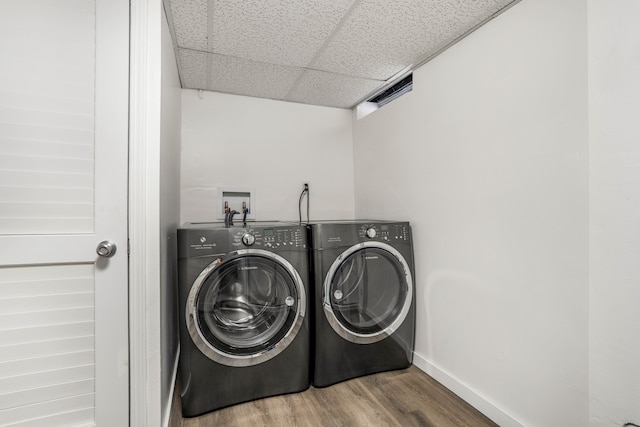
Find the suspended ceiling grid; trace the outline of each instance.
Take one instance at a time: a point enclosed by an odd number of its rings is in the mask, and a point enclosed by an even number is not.
[[[197,89],[332,107],[351,108],[381,90],[400,74],[420,65],[520,0],[165,0],[183,88]]]

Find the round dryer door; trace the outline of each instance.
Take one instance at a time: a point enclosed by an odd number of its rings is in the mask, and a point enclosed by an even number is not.
[[[187,300],[186,315],[187,328],[194,343],[210,359],[228,366],[251,366],[267,361],[283,351],[295,337],[302,325],[305,316],[306,300],[304,285],[298,273],[291,264],[279,255],[263,250],[238,250],[216,260],[204,269],[194,283]]]
[[[335,332],[351,342],[365,344],[377,342],[387,337],[397,330],[409,313],[413,296],[412,278],[408,264],[399,252],[387,244],[376,242],[366,242],[353,246],[344,252],[334,261],[325,278],[323,293],[323,305],[325,316]]]

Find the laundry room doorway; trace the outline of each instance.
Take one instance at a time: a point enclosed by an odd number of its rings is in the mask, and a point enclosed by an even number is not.
[[[121,426],[129,425],[129,381],[127,203],[129,28],[129,2],[125,0],[25,0],[0,4],[0,54],[5,60],[0,78],[0,284],[0,424],[74,425]]]

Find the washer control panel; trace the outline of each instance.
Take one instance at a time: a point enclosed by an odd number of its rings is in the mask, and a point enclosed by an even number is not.
[[[307,249],[306,234],[305,229],[301,227],[284,227],[264,228],[260,227],[250,228],[244,229],[239,229],[231,234],[231,247],[238,249],[244,247],[249,247],[269,249]]]

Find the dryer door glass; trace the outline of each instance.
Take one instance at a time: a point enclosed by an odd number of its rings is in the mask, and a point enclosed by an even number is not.
[[[374,335],[383,331],[398,320],[398,316],[406,314],[405,304],[410,304],[409,291],[409,285],[406,280],[405,268],[392,254],[382,248],[371,247],[358,250],[350,254],[339,266],[335,272],[329,288],[329,295],[332,311],[340,325],[353,333],[363,335]]]
[[[213,270],[204,282],[195,302],[198,328],[202,336],[212,348],[230,356],[246,356],[261,353],[279,343],[290,331],[296,320],[299,302],[298,287],[286,268],[276,260],[261,256],[245,255],[226,260]]]

